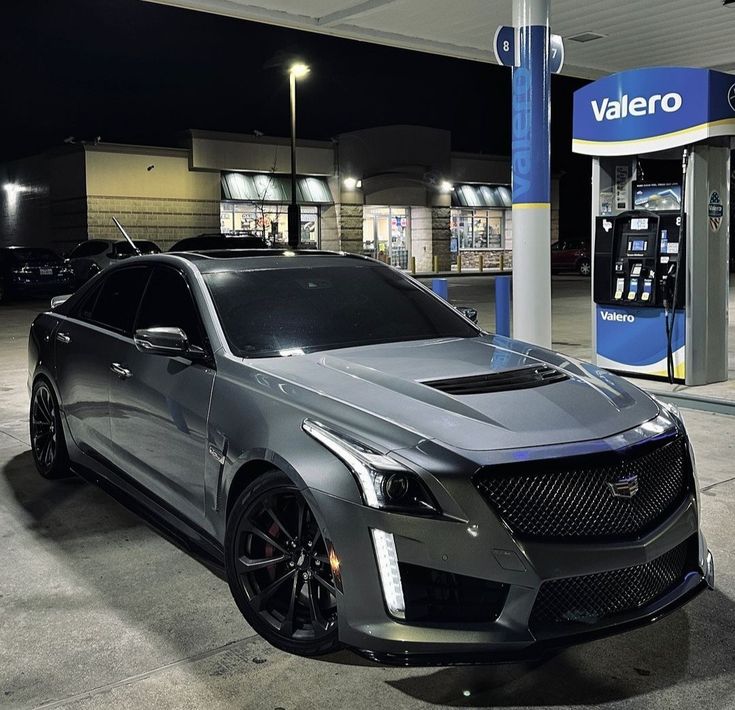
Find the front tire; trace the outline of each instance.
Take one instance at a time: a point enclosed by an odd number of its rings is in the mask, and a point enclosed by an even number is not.
[[[36,469],[41,476],[47,479],[57,479],[70,476],[68,453],[66,447],[59,406],[53,390],[46,380],[40,379],[35,382],[32,390],[29,421],[30,425],[31,449]]]
[[[227,577],[232,594],[241,612],[252,628],[275,647],[294,654],[312,656],[331,652],[338,649],[336,591],[331,571],[326,543],[312,511],[303,495],[284,473],[274,469],[256,478],[238,497],[229,513],[225,541],[225,556]]]
[[[578,271],[580,275],[587,276],[591,276],[591,263],[589,259],[584,259],[579,262],[578,267]]]

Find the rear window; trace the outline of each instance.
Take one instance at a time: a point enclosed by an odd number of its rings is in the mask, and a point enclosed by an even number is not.
[[[89,242],[84,242],[80,244],[70,253],[69,258],[79,258],[99,255],[105,252],[110,248],[108,243],[97,241],[91,241]]]
[[[160,248],[153,242],[145,240],[135,240],[134,242],[136,246],[142,254],[160,253]],[[114,250],[115,254],[129,256],[136,254],[129,242],[125,241],[121,241],[114,244]]]
[[[233,351],[244,357],[265,357],[282,355],[295,348],[306,352],[379,343],[450,337],[473,337],[479,333],[451,308],[410,280],[391,268],[365,263],[348,266],[299,267],[253,271],[223,271],[205,274],[205,280],[213,297],[226,335]]]
[[[17,264],[31,264],[41,262],[55,262],[60,261],[60,256],[51,250],[40,248],[22,248],[18,249],[10,249],[5,252],[11,262]]]

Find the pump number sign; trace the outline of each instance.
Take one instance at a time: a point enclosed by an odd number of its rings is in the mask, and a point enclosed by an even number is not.
[[[503,66],[513,67],[517,66],[515,51],[516,44],[515,35],[515,28],[511,26],[499,26],[496,31],[494,41],[494,51],[497,62]],[[557,74],[561,72],[564,62],[564,44],[561,36],[556,34],[551,34],[549,40],[549,69],[550,73]]]

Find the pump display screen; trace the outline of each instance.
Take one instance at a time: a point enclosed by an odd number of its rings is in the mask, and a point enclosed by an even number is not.
[[[628,246],[627,251],[630,254],[643,254],[647,251],[648,245],[648,239],[643,239],[629,238],[627,246]]]

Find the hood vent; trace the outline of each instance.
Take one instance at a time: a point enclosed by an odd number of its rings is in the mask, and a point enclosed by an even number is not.
[[[427,381],[421,383],[448,394],[458,396],[490,393],[523,389],[541,386],[567,380],[569,376],[563,372],[547,365],[538,365],[494,373],[466,377]]]

